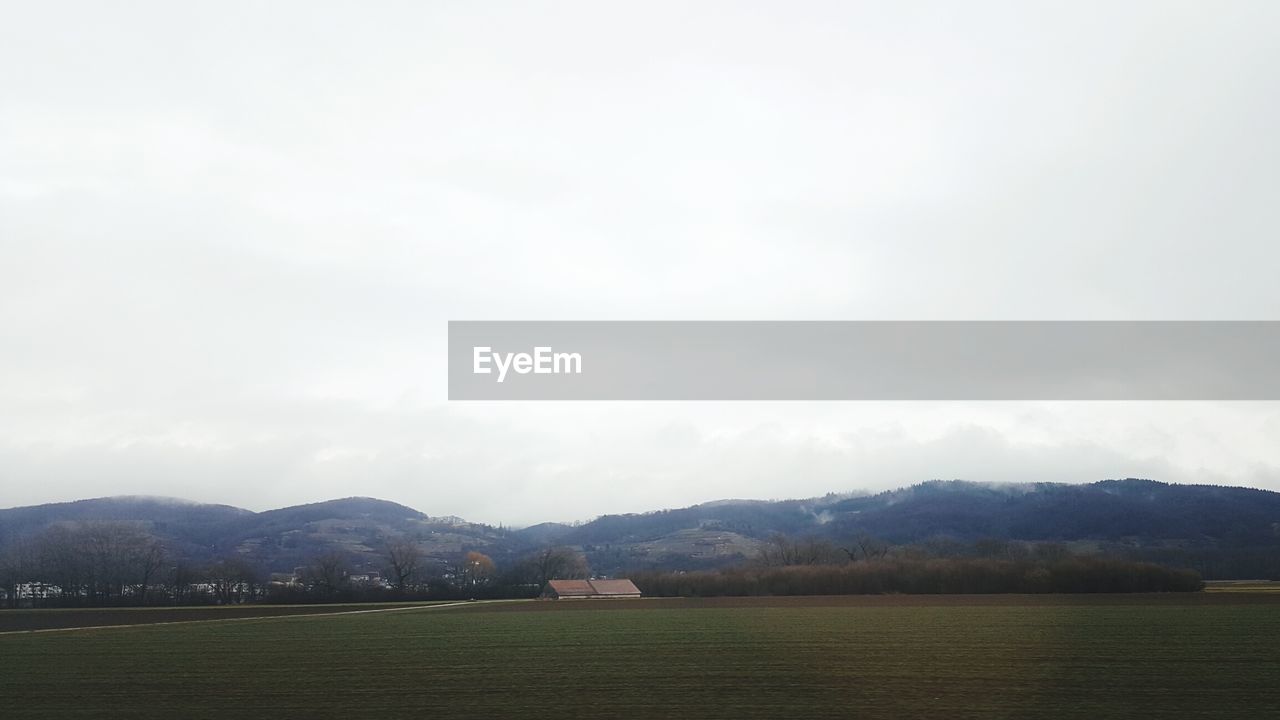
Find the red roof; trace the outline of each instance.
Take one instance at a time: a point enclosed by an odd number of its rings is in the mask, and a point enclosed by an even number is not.
[[[615,579],[611,580],[550,580],[547,589],[559,597],[597,597],[640,596],[640,591],[629,579]]]
[[[596,594],[590,582],[586,580],[549,580],[549,587],[559,596],[588,596]]]
[[[639,595],[640,591],[629,579],[611,579],[609,580],[591,580],[590,584],[598,595],[612,596],[619,595]]]

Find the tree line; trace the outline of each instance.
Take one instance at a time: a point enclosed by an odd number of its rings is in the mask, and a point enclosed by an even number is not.
[[[30,538],[9,543],[0,554],[0,604],[10,606],[59,607],[223,604],[254,602],[344,602],[485,597],[534,597],[550,578],[588,578],[591,570],[581,552],[565,547],[545,547],[518,558],[501,569],[489,555],[473,550],[442,557],[426,555],[413,537],[389,536],[381,541],[376,559],[335,549],[319,553],[290,573],[271,573],[246,554],[234,553],[209,562],[195,563],[135,522],[101,522],[56,523]]]
[[[840,545],[825,540],[794,539],[779,535],[769,539],[754,562],[719,570],[684,572],[642,571],[629,576],[646,596],[842,595],[847,594],[1082,593],[1190,592],[1203,589],[1202,577],[1195,571],[1112,557],[1076,555],[1057,543],[1033,544],[981,539],[962,551],[960,544],[952,544],[946,556],[932,555],[925,546],[897,548],[865,535]]]
[[[592,573],[585,557],[577,548],[547,546],[508,560],[504,568],[478,549],[446,555],[427,555],[412,536],[390,536],[380,539],[376,559],[330,548],[288,573],[270,573],[246,554],[234,553],[210,562],[194,563],[134,522],[56,523],[34,537],[9,544],[0,555],[0,597],[9,607],[224,604],[251,602],[291,603],[535,597],[552,578],[588,578]],[[896,546],[862,533],[841,541],[777,535],[764,542],[754,560],[719,570],[680,572],[646,570],[627,574],[645,594],[661,596],[766,595],[910,593],[1040,593],[1196,591],[1204,585],[1198,572],[1118,557],[1076,555],[1060,544],[986,539],[970,543],[939,539],[908,546]]]

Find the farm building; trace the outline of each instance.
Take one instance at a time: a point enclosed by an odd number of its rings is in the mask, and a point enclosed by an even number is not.
[[[608,598],[641,598],[641,591],[628,579],[611,579],[609,580],[550,580],[541,597],[545,599],[585,599]]]

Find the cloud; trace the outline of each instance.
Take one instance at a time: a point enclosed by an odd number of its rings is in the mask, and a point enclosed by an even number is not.
[[[1272,37],[1278,6],[1243,2],[1219,13],[1169,3],[894,7],[840,3],[783,6],[648,4],[643,11],[584,2],[550,7],[392,5],[380,11],[230,2],[211,12],[158,2],[108,10],[92,3],[34,3],[10,11],[0,37],[0,505],[119,493],[171,494],[260,508],[353,493],[384,496],[434,512],[509,523],[653,508],[729,496],[777,497],[890,486],[933,477],[1088,480],[1128,474],[1277,486],[1274,406],[806,405],[447,405],[443,342],[447,319],[1264,319],[1278,306],[1275,194],[1280,185],[1280,101],[1271,89],[1280,51]]]
[[[401,405],[374,409],[343,401],[312,402],[304,412],[287,403],[279,415],[260,405],[226,411],[221,423],[164,421],[125,426],[120,415],[100,419],[113,428],[85,427],[84,436],[50,440],[54,433],[34,433],[25,441],[0,443],[0,465],[11,504],[110,494],[170,495],[260,509],[350,495],[370,495],[398,501],[430,513],[506,525],[585,519],[607,512],[637,512],[725,498],[779,499],[889,489],[936,478],[999,482],[1085,482],[1114,477],[1151,477],[1165,481],[1280,486],[1265,429],[1278,416],[1273,408],[1254,407],[1254,422],[1236,424],[1228,435],[1212,415],[1239,410],[1200,403],[1115,404],[1108,422],[1118,428],[1090,426],[1090,403],[1035,406],[1023,403],[855,404],[759,403],[689,405],[680,424],[669,424],[670,406],[662,403],[660,412],[637,412],[622,404],[524,408],[523,412],[491,413],[500,406]],[[267,410],[250,423],[251,409]]]

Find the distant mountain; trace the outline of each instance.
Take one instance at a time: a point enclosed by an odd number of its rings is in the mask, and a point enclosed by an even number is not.
[[[1195,567],[1209,577],[1280,575],[1280,493],[1246,488],[1165,484],[1149,480],[1125,479],[1078,485],[1049,483],[991,484],[960,481],[933,481],[894,491],[859,497],[840,496],[775,502],[726,501],[642,514],[609,515],[549,536],[545,540],[583,546],[596,569],[655,567],[689,569],[718,565],[752,555],[763,540],[776,533],[821,538],[843,545],[863,534],[899,545],[928,543],[934,552],[983,539],[1062,543],[1078,550],[1100,550],[1137,558]]]
[[[827,508],[837,519],[826,532],[836,534],[858,531],[873,534],[894,542],[911,542],[938,535],[966,539],[992,537],[1042,541],[1069,541],[1090,540],[1149,543],[1160,541],[1237,546],[1280,542],[1280,493],[1244,488],[1166,484],[1149,480],[1125,479],[1077,485],[1043,483],[1024,485],[992,485],[955,481],[935,481],[892,492],[838,502]]]
[[[139,496],[117,496],[0,510],[0,543],[38,531],[51,524],[59,522],[100,521],[120,521],[145,523],[159,534],[178,533],[184,537],[199,542],[212,541],[227,524],[254,515],[251,511],[226,505],[202,504],[174,498]]]
[[[1003,485],[955,481],[935,481],[867,496],[831,495],[814,499],[775,501],[727,500],[656,512],[603,516],[579,525],[544,523],[513,531],[446,517],[432,517],[407,506],[370,498],[349,498],[255,513],[230,506],[197,504],[165,498],[117,497],[0,510],[0,546],[34,534],[53,523],[104,520],[137,522],[197,562],[236,554],[272,571],[290,570],[323,552],[341,551],[369,569],[381,566],[380,551],[388,536],[412,537],[428,555],[443,563],[473,549],[491,555],[500,566],[540,547],[565,544],[583,549],[595,571],[610,574],[641,568],[692,569],[720,566],[752,558],[773,533],[820,538],[843,546],[860,536],[871,536],[898,545],[928,545],[931,552],[948,552],[982,539],[1061,543],[1079,551],[1101,551],[1197,568],[1208,577],[1280,576],[1280,493],[1244,488],[1184,485],[1129,479],[1074,485],[1047,483]]]
[[[535,544],[551,543],[557,542],[568,535],[572,530],[574,526],[561,523],[551,522],[546,522],[524,528],[518,531],[519,536]]]
[[[434,519],[414,509],[391,502],[370,498],[349,498],[259,512],[219,505],[206,505],[166,498],[116,497],[0,510],[0,545],[35,534],[52,524],[68,522],[121,521],[137,523],[150,533],[164,539],[171,548],[196,563],[231,556],[243,557],[270,571],[288,571],[327,551],[340,551],[350,556],[360,568],[375,569],[381,565],[381,548],[387,537],[408,536],[416,539],[427,554],[443,558],[472,549],[492,549],[505,532],[480,524],[460,523],[453,519]],[[500,556],[505,548],[495,548]]]

